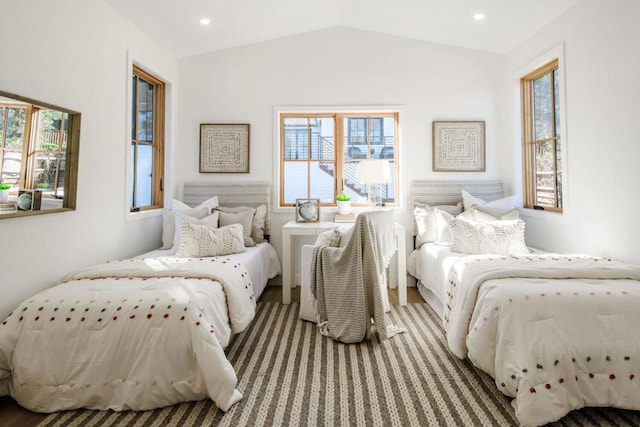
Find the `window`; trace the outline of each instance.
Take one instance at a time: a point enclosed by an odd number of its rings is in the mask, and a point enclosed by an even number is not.
[[[360,162],[370,159],[388,159],[391,173],[391,183],[379,184],[383,204],[397,206],[397,177],[398,113],[280,113],[280,124],[281,155],[280,164],[280,206],[293,206],[297,198],[320,198],[323,205],[335,205],[335,196],[343,192],[349,195],[354,205],[368,205],[368,195],[366,186],[358,181],[358,171]]]
[[[562,146],[560,120],[560,80],[558,60],[556,59],[521,78],[523,141],[523,171],[524,193],[524,208],[540,208],[551,211],[562,212],[563,203],[562,192]]]
[[[73,111],[17,96],[0,92],[0,182],[10,185],[10,197],[17,198],[21,190],[39,190],[43,196],[39,210],[64,209],[75,209],[78,151],[81,114]],[[9,216],[5,210],[1,218],[27,214],[25,212],[10,212]]]
[[[131,146],[131,189],[130,210],[134,212],[163,207],[164,147],[164,83],[134,65],[132,79],[132,123]]]

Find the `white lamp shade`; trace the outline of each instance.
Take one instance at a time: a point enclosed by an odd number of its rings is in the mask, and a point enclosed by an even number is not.
[[[363,184],[378,184],[391,182],[391,174],[388,160],[381,160],[377,159],[375,160],[364,160],[359,162],[358,177],[359,182]]]

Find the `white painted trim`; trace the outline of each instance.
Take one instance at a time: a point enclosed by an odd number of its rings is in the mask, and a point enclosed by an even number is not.
[[[547,51],[513,73],[512,80],[514,110],[515,114],[513,118],[514,128],[513,140],[518,142],[518,148],[514,160],[517,164],[515,182],[522,190],[522,132],[521,113],[522,109],[520,87],[520,79],[534,70],[548,63],[557,58],[560,83],[559,93],[560,103],[559,107],[560,113],[560,124],[561,130],[560,135],[562,146],[562,158],[561,162],[562,178],[563,214],[568,214],[570,210],[570,186],[568,169],[569,143],[567,124],[566,101],[566,77],[565,44],[564,41]],[[553,216],[563,216],[560,214],[542,210],[538,211],[532,210],[527,216],[538,217],[544,217],[553,214]]]

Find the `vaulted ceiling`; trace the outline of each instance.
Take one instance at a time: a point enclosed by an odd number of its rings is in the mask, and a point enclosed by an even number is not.
[[[105,0],[117,11],[157,42],[179,57],[188,56],[235,47],[332,27],[345,27],[504,54],[552,21],[580,0],[194,0]],[[473,15],[480,11],[487,17],[481,21],[474,20]],[[200,25],[199,20],[204,17],[212,21],[207,27]]]

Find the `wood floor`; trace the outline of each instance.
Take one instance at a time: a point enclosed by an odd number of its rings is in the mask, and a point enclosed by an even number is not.
[[[20,406],[10,397],[5,396],[0,398],[0,427],[30,427],[35,426],[46,418],[47,414],[41,414],[32,412],[25,409]],[[271,302],[281,301],[282,296],[281,287],[277,286],[270,286],[265,289],[258,301]],[[408,288],[407,293],[408,303],[419,303],[424,302],[415,288]],[[389,299],[392,304],[398,304],[398,297],[396,289],[389,289]],[[292,302],[299,302],[300,287],[292,289]]]

